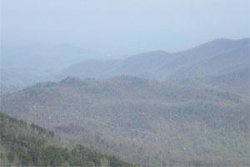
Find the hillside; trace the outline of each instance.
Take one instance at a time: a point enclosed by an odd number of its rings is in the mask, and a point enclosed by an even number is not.
[[[133,167],[130,165],[117,159],[117,158],[105,155],[92,151],[81,145],[77,145],[72,148],[62,147],[62,143],[59,139],[55,137],[53,132],[45,129],[34,124],[28,124],[25,122],[15,119],[4,114],[0,112],[0,166],[52,166],[56,167],[63,166],[74,166],[113,167]]]
[[[127,161],[144,165],[160,166],[163,165],[185,166],[189,165],[193,166],[197,163],[203,166],[249,166],[248,158],[250,154],[249,135],[250,130],[249,99],[243,96],[208,87],[204,87],[196,85],[185,86],[172,82],[160,82],[128,76],[121,76],[103,80],[87,79],[83,80],[76,78],[68,77],[59,82],[53,82],[41,83],[14,93],[7,95],[1,97],[1,110],[15,117],[23,119],[29,122],[33,122],[41,126],[55,130],[55,132],[65,138],[86,143],[88,147],[98,150],[101,152],[114,154]]]
[[[250,66],[246,68],[239,68],[238,70],[214,77],[210,79],[209,83],[222,89],[224,89],[229,90],[233,92],[237,92],[243,95],[250,95]],[[231,84],[228,84],[229,83]]]

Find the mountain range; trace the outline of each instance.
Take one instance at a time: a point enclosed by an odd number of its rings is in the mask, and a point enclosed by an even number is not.
[[[132,56],[122,60],[113,60],[99,61],[95,60],[91,61],[85,61],[69,67],[62,71],[59,77],[64,78],[67,76],[73,76],[83,78],[107,78],[120,75],[128,75],[151,79],[155,79],[159,81],[169,80],[183,82],[191,82],[195,81],[204,82],[215,86],[218,81],[219,86],[222,82],[224,82],[223,88],[228,88],[232,85],[235,85],[234,89],[230,88],[236,92],[245,93],[246,89],[250,83],[250,38],[238,40],[218,39],[201,45],[188,50],[176,53],[168,53],[164,51],[154,51]],[[236,77],[241,79],[237,84],[232,77]]]
[[[229,84],[223,84],[222,88],[227,88],[236,92],[245,93],[247,87],[250,83],[249,70],[250,72],[250,38],[240,39],[241,40],[221,39],[217,39],[184,51],[173,53],[168,53],[162,50],[148,52],[121,59],[118,55],[116,59],[108,58],[104,59],[105,56],[101,56],[100,53],[67,44],[52,46],[37,45],[28,47],[15,46],[9,47],[1,47],[1,79],[2,93],[6,93],[26,87],[38,82],[53,80],[60,80],[68,76],[73,76],[81,78],[94,78],[99,79],[108,78],[121,75],[129,75],[151,79],[155,79],[159,81],[172,80],[180,82],[203,82],[215,86],[220,86],[222,81]],[[236,75],[242,79],[241,83],[232,83],[232,77]],[[99,56],[99,60],[92,59]],[[235,85],[233,88],[229,85]]]
[[[249,89],[250,81],[250,38],[236,40],[218,39],[178,53],[168,53],[162,50],[149,52],[132,56],[122,59],[100,60],[89,60],[73,64],[46,77],[42,82],[20,71],[23,76],[33,78],[32,82],[24,84],[16,91],[7,90],[9,85],[1,86],[2,92],[7,92],[0,96],[0,111],[11,116],[53,131],[65,141],[82,144],[101,153],[115,155],[124,161],[143,166],[153,166],[157,167],[174,166],[184,167],[189,166],[225,166],[229,167],[240,166],[244,167],[250,166],[249,158],[250,154],[250,114],[249,110],[250,93]],[[9,73],[7,77],[12,79],[16,84],[15,76]],[[8,68],[6,74],[12,68]],[[25,78],[21,77],[20,82]]]

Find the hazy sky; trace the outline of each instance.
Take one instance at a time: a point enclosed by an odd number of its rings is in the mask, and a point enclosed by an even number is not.
[[[145,51],[155,49],[164,49],[168,51],[176,51],[208,41],[215,38],[239,38],[250,37],[250,0],[1,0],[1,40],[3,45],[16,44],[47,43],[57,44],[60,43],[70,43],[99,50],[133,52]]]

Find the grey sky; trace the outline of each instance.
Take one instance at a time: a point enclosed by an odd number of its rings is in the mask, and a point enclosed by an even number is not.
[[[100,50],[124,52],[137,52],[155,49],[164,49],[168,51],[177,51],[216,38],[242,38],[250,36],[250,0],[147,0],[1,0],[1,36],[2,44],[6,45],[13,44],[50,43],[54,44],[61,43],[71,43]]]

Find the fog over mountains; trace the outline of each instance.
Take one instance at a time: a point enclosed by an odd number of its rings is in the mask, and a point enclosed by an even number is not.
[[[124,60],[116,61],[90,61],[81,63],[70,67],[62,72],[62,75],[67,76],[75,76],[83,78],[89,77],[102,78],[106,78],[112,76],[124,74],[160,80],[165,80],[169,79],[174,80],[184,80],[189,79],[193,80],[202,79],[207,79],[234,72],[238,70],[243,70],[249,68],[249,63],[250,59],[249,55],[250,49],[250,39],[235,40],[223,39],[219,39],[201,45],[188,50],[172,54],[164,51],[154,51],[147,53],[132,56]]]
[[[249,89],[250,81],[250,38],[236,40],[218,39],[178,53],[169,53],[161,50],[149,52],[132,56],[122,59],[84,60],[75,64],[80,59],[84,52],[75,48],[71,58],[68,54],[67,47],[57,50],[47,51],[46,54],[51,54],[55,56],[50,63],[38,59],[41,64],[33,64],[33,59],[11,61],[11,57],[5,57],[4,61],[7,62],[1,71],[1,91],[5,93],[0,96],[1,111],[16,118],[35,123],[42,127],[50,129],[67,141],[82,143],[90,148],[106,154],[116,155],[123,160],[145,166],[243,166],[249,166],[250,146],[250,118],[249,105],[250,95]],[[21,86],[18,91],[9,90],[8,86]],[[66,58],[63,60],[56,60],[61,56]],[[37,51],[27,51],[31,55]],[[46,70],[53,71],[53,73],[46,73]],[[55,68],[53,64],[57,64]]]
[[[250,0],[131,0],[0,0],[0,160],[0,167],[197,167],[250,167]]]
[[[83,49],[69,45],[63,45],[52,47],[41,46],[26,48],[13,48],[3,47],[1,59],[2,63],[1,72],[1,85],[7,89],[9,87],[22,87],[33,84],[39,81],[54,80],[60,80],[68,76],[73,76],[81,78],[107,78],[122,75],[129,75],[151,79],[155,79],[159,81],[169,80],[178,81],[208,81],[212,83],[226,81],[223,83],[233,82],[232,77],[236,75],[243,80],[239,83],[228,83],[231,84],[236,84],[235,91],[244,92],[241,88],[246,89],[246,84],[250,83],[248,74],[250,58],[249,56],[250,48],[250,38],[239,40],[219,39],[209,42],[182,52],[172,53],[168,53],[164,51],[153,51],[128,57],[124,59],[113,59],[109,58],[104,61],[105,57],[100,54],[92,51],[87,51]],[[86,60],[91,57],[99,57],[99,60]],[[80,63],[76,62],[83,61]]]

